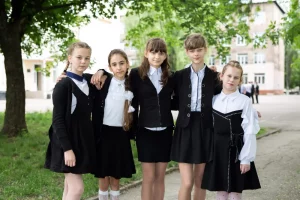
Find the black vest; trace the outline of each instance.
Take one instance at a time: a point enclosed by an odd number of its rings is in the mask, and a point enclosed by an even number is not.
[[[169,78],[167,83],[162,89],[158,95],[156,89],[148,77],[144,80],[142,80],[138,71],[138,67],[131,70],[129,77],[131,88],[133,92],[134,96],[132,103],[132,105],[135,109],[134,116],[134,123],[140,127],[162,127],[173,126],[173,119],[171,111],[171,96],[173,92],[173,86],[172,77]],[[138,113],[139,108],[140,109],[139,116]]]
[[[191,68],[189,67],[176,72],[174,76],[175,88],[175,95],[174,99],[177,99],[179,112],[178,117],[176,122],[176,126],[182,127],[186,127],[189,123],[190,118],[191,106],[192,86],[190,77],[191,75]],[[220,93],[222,89],[218,77],[218,73],[213,71],[206,66],[204,77],[202,83],[201,112],[202,119],[204,128],[213,128],[212,117],[212,99],[214,95]]]

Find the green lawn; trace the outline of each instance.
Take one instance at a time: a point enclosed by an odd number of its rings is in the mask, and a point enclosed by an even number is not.
[[[49,141],[47,132],[51,122],[52,112],[48,112],[46,113],[30,113],[26,115],[26,119],[29,132],[16,138],[8,138],[0,134],[0,200],[34,200],[39,199],[46,200],[61,199],[63,187],[64,174],[57,174],[43,168],[45,157],[45,151]],[[83,198],[91,197],[97,194],[98,188],[98,180],[91,175],[84,175],[84,180],[85,190]],[[130,179],[121,179],[121,184],[123,185],[132,181],[141,179],[141,168],[140,164],[137,160],[137,153],[135,143],[132,141],[132,147],[135,160],[137,173]],[[4,114],[0,112],[0,128],[3,126]],[[169,167],[177,165],[173,162],[170,162]]]

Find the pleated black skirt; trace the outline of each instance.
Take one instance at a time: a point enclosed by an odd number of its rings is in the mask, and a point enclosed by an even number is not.
[[[128,133],[124,131],[122,127],[115,127],[104,125],[103,124],[101,133],[101,137],[96,147],[97,151],[97,161],[95,173],[95,177],[102,178],[109,176],[113,177],[117,179],[124,178],[129,178],[133,176],[131,175],[136,173],[132,152],[130,141]]]
[[[162,162],[169,162],[170,160],[170,154],[172,142],[173,128],[174,127],[168,127],[167,129],[160,131],[153,131],[145,128],[141,128],[138,132],[136,136],[136,140],[138,155],[138,160],[141,162],[153,163]]]
[[[205,163],[209,162],[212,158],[212,148],[213,136],[211,128],[204,129],[203,127],[201,113],[199,112],[191,112],[190,118],[190,122],[188,126],[184,128],[178,127],[175,128],[171,153],[171,160],[181,163],[198,164]]]

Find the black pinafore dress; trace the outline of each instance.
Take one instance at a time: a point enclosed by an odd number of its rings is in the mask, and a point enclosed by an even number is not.
[[[225,114],[213,109],[214,129],[214,141],[213,160],[206,164],[204,175],[203,177],[202,188],[212,191],[217,191],[236,192],[240,193],[244,190],[258,189],[261,188],[254,162],[250,162],[251,168],[246,174],[241,174],[240,167],[240,162],[238,158],[244,144],[243,139],[244,132],[241,125],[243,120],[242,116],[242,110],[235,111]]]
[[[94,173],[96,158],[96,153],[95,142],[92,123],[91,119],[92,105],[92,92],[89,88],[89,95],[84,94],[73,81],[70,81],[72,85],[72,94],[76,97],[77,103],[74,112],[70,115],[72,120],[65,120],[70,122],[70,125],[66,121],[66,126],[73,151],[75,155],[76,161],[76,165],[73,167],[69,167],[65,165],[64,158],[64,153],[59,142],[55,137],[51,130],[49,133],[50,141],[47,151],[47,159],[45,167],[55,172],[66,173],[81,174],[90,173]]]

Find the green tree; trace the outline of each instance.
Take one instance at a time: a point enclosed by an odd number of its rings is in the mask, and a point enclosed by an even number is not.
[[[291,7],[289,12],[288,12],[286,17],[284,17],[284,24],[283,22],[284,29],[282,30],[282,34],[285,40],[286,46],[285,66],[286,68],[286,87],[288,88],[292,88],[296,86],[300,86],[300,19],[300,2],[297,0],[291,0]]]
[[[60,48],[65,46],[74,40],[74,35],[70,28],[76,26],[83,21],[87,21],[92,17],[104,16],[108,18],[114,16],[116,7],[123,8],[127,2],[122,0],[113,0],[109,1],[105,0],[40,0],[0,0],[0,47],[5,59],[5,68],[7,80],[6,105],[6,109],[3,129],[1,132],[10,136],[15,136],[23,131],[27,131],[25,116],[25,93],[24,78],[22,62],[22,52],[29,54],[33,52],[41,52],[41,47],[59,43]],[[84,9],[89,10],[90,14],[83,14],[79,15]]]
[[[143,49],[146,38],[155,37],[161,37],[165,39],[169,49],[170,57],[177,59],[172,63],[181,67],[175,66],[175,68],[182,68],[184,61],[181,57],[183,50],[183,41],[186,36],[193,32],[198,32],[204,34],[210,46],[214,46],[218,52],[218,55],[224,58],[229,52],[230,48],[224,44],[231,43],[231,39],[238,34],[244,37],[247,43],[252,42],[254,38],[250,37],[246,18],[251,19],[247,21],[253,21],[252,11],[260,11],[258,6],[257,10],[253,10],[252,0],[247,3],[243,3],[239,0],[154,0],[147,3],[141,3],[132,8],[135,10],[129,10],[129,15],[135,14],[136,18],[135,23],[130,27],[125,38],[130,44],[138,49]],[[264,41],[267,37],[274,43],[278,43],[279,33],[274,21],[269,26],[264,35],[259,38],[255,38],[255,40]],[[259,47],[263,42],[254,43],[254,47]]]

